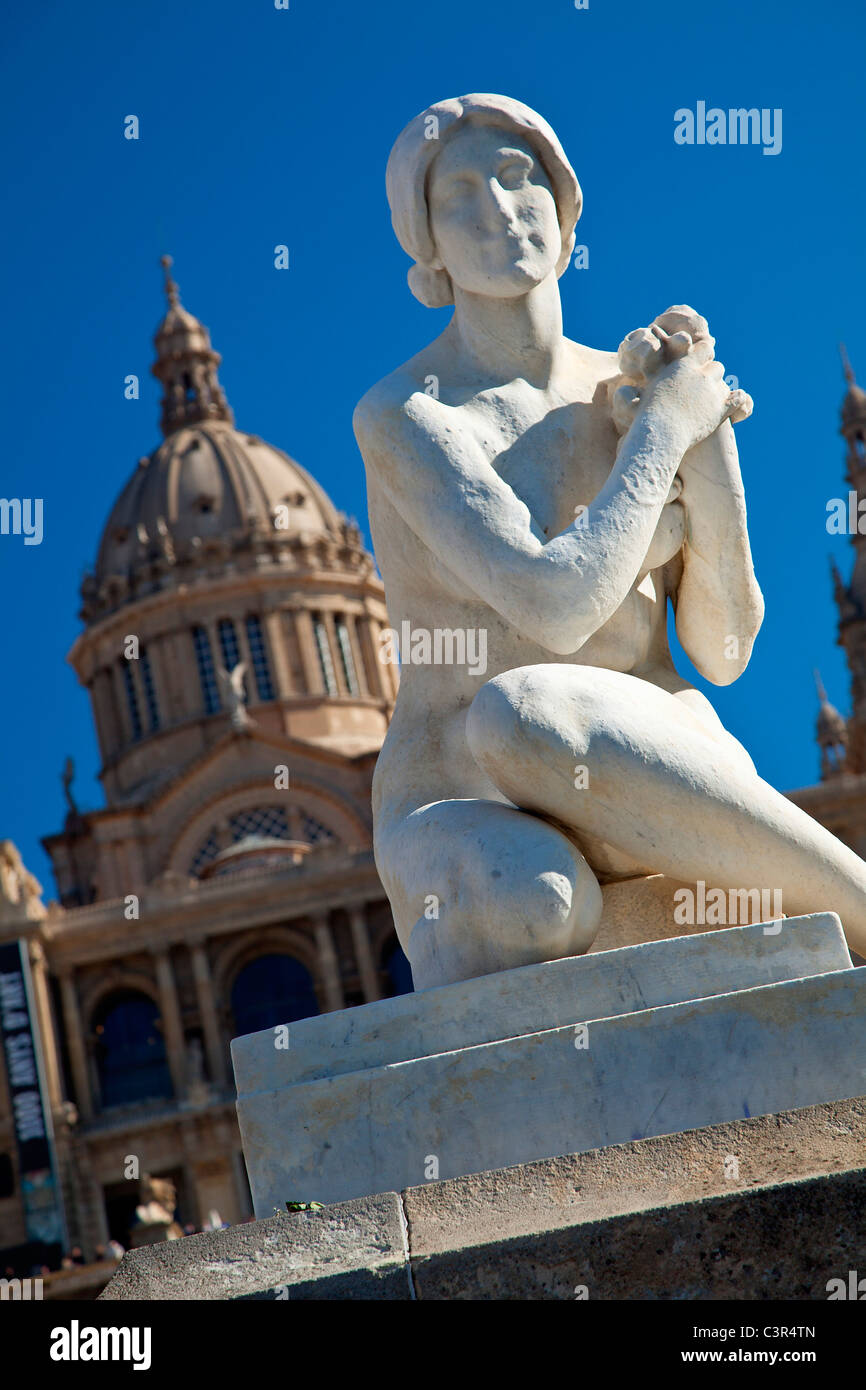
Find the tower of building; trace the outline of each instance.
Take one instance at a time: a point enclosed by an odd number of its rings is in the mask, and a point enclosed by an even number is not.
[[[840,432],[845,442],[845,475],[849,490],[842,503],[855,561],[847,583],[835,558],[831,559],[831,576],[838,613],[838,642],[845,650],[851,685],[851,713],[846,719],[829,701],[820,678],[816,675],[819,703],[815,732],[820,754],[820,782],[788,792],[788,797],[861,855],[866,857],[866,392],[858,385],[844,349],[842,355],[847,389],[840,410]]]
[[[841,411],[840,431],[846,446],[845,474],[850,490],[856,497],[855,506],[849,506],[849,515],[857,517],[857,525],[851,536],[855,557],[850,580],[846,584],[834,566],[834,590],[839,613],[839,642],[844,647],[851,680],[851,713],[847,721],[847,753],[844,770],[858,774],[866,772],[866,392],[859,386],[843,348],[843,359],[847,388]],[[863,514],[861,532],[860,511],[862,503]]]
[[[124,1169],[125,1158],[138,1154],[141,1170],[172,1179],[179,1193],[179,1219],[199,1227],[214,1209],[231,1222],[251,1212],[234,1105],[229,1043],[234,1036],[412,987],[372,854],[371,781],[396,694],[396,671],[378,659],[386,613],[383,586],[356,525],[339,513],[322,487],[289,455],[234,424],[207,328],[185,308],[165,257],[166,312],[156,332],[153,373],[161,387],[161,443],[136,466],[111,510],[81,594],[82,629],[68,657],[91,701],[101,758],[102,809],[78,809],[66,773],[68,812],[63,829],[46,840],[60,899],[28,927],[38,978],[46,1078],[69,1236],[90,1254],[112,1236],[124,1243],[139,1189]],[[28,1232],[11,1152],[9,1193],[0,1199],[0,1247],[26,1243]]]

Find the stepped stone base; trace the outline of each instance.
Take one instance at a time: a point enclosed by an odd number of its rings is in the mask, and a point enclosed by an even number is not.
[[[661,1299],[826,1300],[831,1279],[850,1285],[852,1270],[866,1278],[866,1096],[789,1112],[763,1116],[477,1174],[248,1224],[126,1253],[101,1299],[227,1300],[466,1299],[488,1300]]]
[[[336,1203],[386,1190],[401,1191],[431,1178],[450,1178],[848,1097],[866,1092],[866,1052],[862,1023],[866,1008],[866,972],[853,969],[837,916],[821,914],[762,925],[730,928],[531,966],[293,1023],[281,1039],[272,1029],[233,1041],[241,1132],[257,1217],[266,1218],[292,1201]]]

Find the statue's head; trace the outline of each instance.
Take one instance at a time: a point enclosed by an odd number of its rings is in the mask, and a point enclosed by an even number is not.
[[[389,157],[386,179],[394,229],[400,243],[414,261],[408,277],[413,294],[430,308],[452,303],[454,284],[467,291],[502,298],[520,296],[553,272],[561,276],[569,261],[582,202],[578,181],[553,130],[541,117],[517,100],[489,94],[474,94],[439,102],[418,115],[400,134]]]

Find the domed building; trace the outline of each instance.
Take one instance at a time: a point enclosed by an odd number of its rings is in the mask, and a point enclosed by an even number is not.
[[[156,333],[154,374],[161,385],[162,443],[139,463],[114,503],[81,594],[83,628],[68,658],[91,699],[102,762],[103,810],[79,811],[65,776],[69,811],[62,831],[45,839],[61,900],[33,923],[30,954],[69,1240],[89,1254],[114,1236],[124,1245],[139,1191],[129,1169],[172,1179],[178,1192],[178,1220],[200,1227],[213,1210],[232,1223],[252,1212],[235,1114],[229,1043],[237,1035],[412,988],[372,856],[371,778],[396,695],[396,671],[377,659],[380,629],[387,624],[383,586],[358,531],[308,473],[285,452],[236,427],[217,374],[220,359],[203,324],[183,307],[166,258],[167,312]],[[25,1221],[0,1199],[0,1247],[26,1241]]]

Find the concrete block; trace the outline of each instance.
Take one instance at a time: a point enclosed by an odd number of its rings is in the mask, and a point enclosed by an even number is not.
[[[309,1299],[313,1283],[328,1291],[314,1296],[347,1299],[409,1298],[405,1227],[399,1197],[394,1193],[383,1193],[309,1212],[283,1213],[264,1220],[128,1251],[100,1298],[111,1300],[166,1299],[188,1301],[242,1299]]]
[[[235,1038],[230,1045],[238,1096],[408,1060],[552,1028],[759,985],[849,968],[852,961],[836,914],[817,914],[774,924],[736,927],[528,966],[290,1023],[288,1049],[276,1049],[273,1029]]]
[[[866,1003],[866,975],[851,968],[837,918],[826,914],[784,922],[776,935],[756,925],[520,969],[290,1026],[291,1050],[280,1054],[269,1031],[236,1041],[233,1047],[239,1091],[238,1111],[257,1215],[263,1216],[287,1197],[333,1203],[380,1189],[404,1189],[429,1178],[461,1175],[860,1094],[866,1087],[866,1054],[861,1025]]]
[[[849,1287],[851,1272],[866,1273],[866,1170],[856,1170],[654,1209],[412,1259],[414,1295],[420,1300],[546,1301],[605,1300],[827,1300],[829,1281],[840,1279]]]
[[[413,1187],[402,1194],[412,1258],[483,1246],[683,1203],[700,1203],[707,1199],[855,1169],[866,1164],[866,1097],[860,1097],[631,1142]]]

